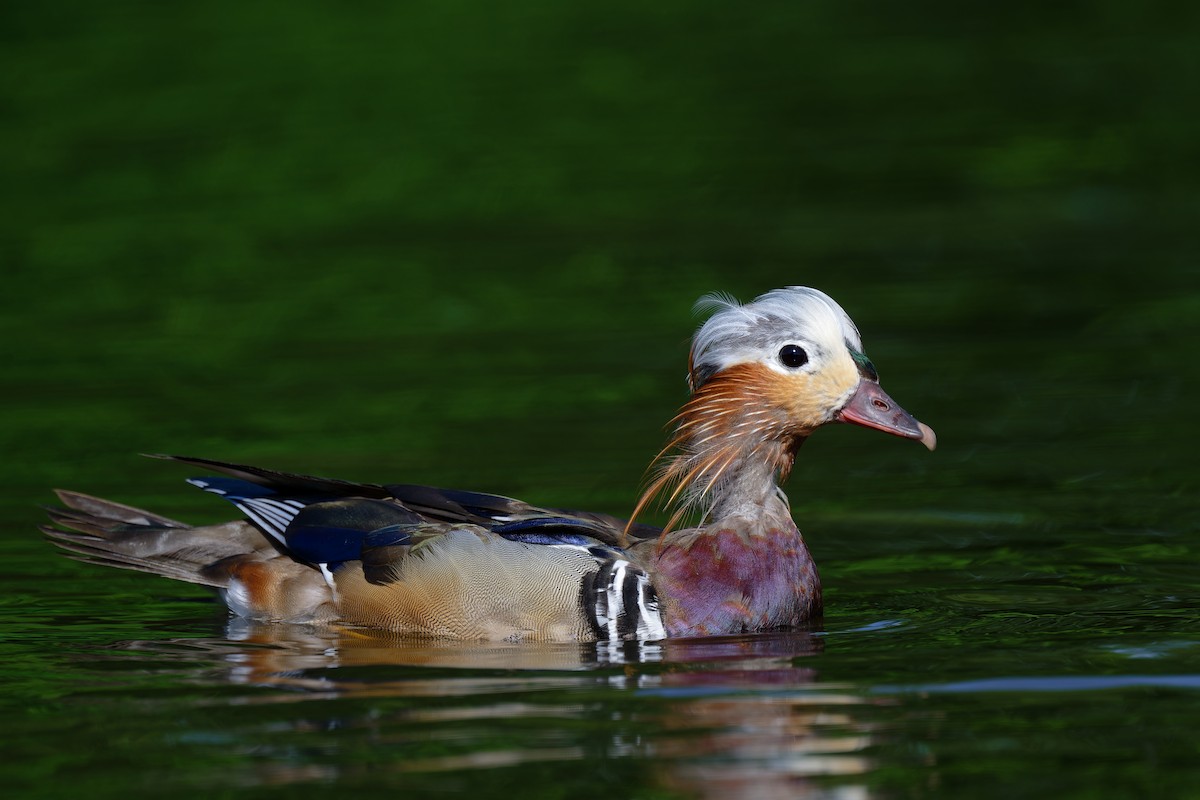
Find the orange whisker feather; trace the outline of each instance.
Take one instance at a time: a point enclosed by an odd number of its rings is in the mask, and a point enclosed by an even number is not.
[[[762,460],[785,476],[791,465],[792,440],[787,439],[786,424],[777,418],[778,412],[768,401],[771,377],[758,365],[740,365],[726,370],[699,387],[670,422],[674,431],[668,443],[652,462],[648,473],[653,473],[633,509],[626,535],[639,515],[658,497],[663,508],[674,508],[664,532],[669,532],[690,513],[713,499],[712,495],[726,476],[740,464]]]

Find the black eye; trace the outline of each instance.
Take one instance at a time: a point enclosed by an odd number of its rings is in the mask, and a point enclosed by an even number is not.
[[[779,360],[787,367],[795,369],[800,367],[807,363],[808,359],[808,355],[802,347],[792,344],[787,344],[779,351]]]

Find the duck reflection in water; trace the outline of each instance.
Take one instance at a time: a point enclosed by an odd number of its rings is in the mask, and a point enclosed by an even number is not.
[[[209,681],[216,662],[233,685],[254,687],[254,694],[235,695],[236,704],[303,703],[303,716],[290,722],[296,734],[318,736],[331,729],[351,738],[357,730],[374,742],[395,742],[398,755],[392,763],[371,765],[369,771],[439,773],[554,761],[578,761],[582,765],[619,762],[622,769],[650,772],[638,779],[696,797],[827,797],[829,779],[840,781],[838,797],[866,795],[848,782],[871,767],[864,750],[875,741],[870,712],[880,701],[819,684],[807,658],[822,652],[824,636],[808,631],[643,642],[547,643],[500,643],[402,639],[384,632],[232,621],[223,638],[122,645],[197,663]],[[250,784],[308,783],[324,769],[324,779],[352,777],[368,768],[343,757],[332,763],[292,763],[283,758],[239,779]],[[516,724],[529,734],[500,744],[489,731]],[[436,754],[407,742],[438,741]],[[262,756],[263,743],[255,741],[255,754]]]

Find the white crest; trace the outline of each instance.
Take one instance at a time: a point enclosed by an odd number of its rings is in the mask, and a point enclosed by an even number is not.
[[[696,310],[714,312],[695,334],[692,347],[692,390],[696,389],[715,373],[737,364],[759,362],[780,370],[775,357],[782,346],[793,343],[804,348],[814,368],[847,348],[861,352],[862,346],[858,330],[844,310],[829,296],[817,289],[795,286],[773,290],[746,304],[741,304],[728,295],[718,294],[707,295],[697,302]]]

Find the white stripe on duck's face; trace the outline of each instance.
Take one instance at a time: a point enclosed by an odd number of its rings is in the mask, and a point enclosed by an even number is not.
[[[702,299],[700,306],[716,310],[695,334],[689,362],[689,384],[694,394],[675,419],[675,435],[658,458],[659,470],[632,513],[635,518],[653,497],[659,496],[677,510],[666,526],[671,530],[690,510],[701,508],[713,514],[759,508],[774,494],[776,480],[786,480],[798,444],[818,427],[835,422],[852,422],[932,444],[932,431],[916,422],[878,388],[876,369],[864,355],[858,329],[838,304],[822,292],[800,286],[774,290],[745,305],[724,297]]]
[[[697,307],[715,311],[696,333],[690,356],[690,383],[694,392],[717,373],[736,365],[758,363],[787,376],[797,371],[820,372],[831,362],[850,357],[850,351],[862,351],[858,330],[842,308],[824,293],[803,287],[790,287],[769,292],[744,306],[729,298],[712,297],[702,298]]]
[[[727,377],[733,368],[758,367],[736,378],[744,400],[762,400],[785,414],[787,433],[801,436],[830,421],[853,394],[863,374],[854,356],[862,347],[858,330],[839,305],[822,292],[802,287],[791,287],[770,292],[743,306],[729,299],[701,301],[717,310],[696,333],[691,354],[689,382],[697,395],[709,382]]]

